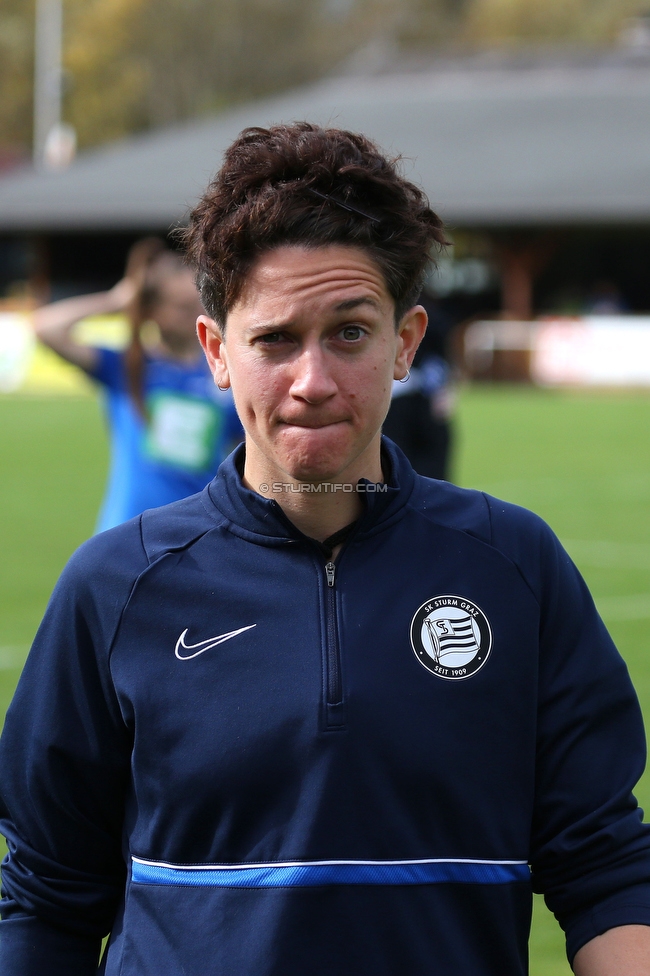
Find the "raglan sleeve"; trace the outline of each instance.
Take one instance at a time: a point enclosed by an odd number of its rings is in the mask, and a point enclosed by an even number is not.
[[[97,359],[92,369],[88,371],[88,375],[103,386],[110,390],[122,390],[125,386],[124,354],[118,351],[101,347],[96,347]]]
[[[583,945],[608,929],[627,924],[650,924],[650,826],[642,823],[643,815],[632,792],[644,769],[646,754],[645,736],[640,707],[625,664],[598,614],[584,580],[554,534],[542,520],[519,508],[514,515],[502,506],[493,505],[493,524],[540,603],[538,722],[534,816],[531,831],[531,866],[534,891],[540,892],[565,931],[569,962]]]
[[[101,939],[109,932],[124,888],[125,867],[121,844],[131,738],[122,717],[109,669],[110,644],[137,571],[132,565],[144,556],[140,540],[136,544],[137,558],[119,560],[120,539],[140,529],[129,523],[87,542],[71,560],[55,588],[6,717],[0,748],[0,829],[7,839],[8,853],[2,865],[2,901],[0,905],[0,976],[88,976],[97,972]]]

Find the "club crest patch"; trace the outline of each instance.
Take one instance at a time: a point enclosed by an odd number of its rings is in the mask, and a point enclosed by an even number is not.
[[[487,661],[492,647],[492,632],[487,618],[483,612],[474,602],[456,595],[434,596],[418,608],[411,622],[410,635],[411,644],[416,657],[420,664],[433,674],[443,679],[458,680],[467,678],[479,671]]]

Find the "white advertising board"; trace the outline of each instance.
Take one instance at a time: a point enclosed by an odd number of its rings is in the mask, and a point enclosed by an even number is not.
[[[566,318],[539,322],[532,342],[531,377],[537,384],[549,386],[565,385],[634,386],[650,386],[650,316],[594,316],[571,320]]]
[[[29,369],[35,344],[34,335],[27,315],[19,312],[0,312],[0,393],[12,392],[21,387]]]

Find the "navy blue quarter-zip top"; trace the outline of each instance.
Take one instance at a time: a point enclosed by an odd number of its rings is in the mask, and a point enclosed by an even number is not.
[[[327,584],[326,594],[327,636],[327,663],[328,667],[326,728],[331,729],[343,727],[342,704],[342,693],[341,660],[337,622],[336,591],[335,587],[336,579],[336,564],[330,560],[325,565]]]
[[[0,746],[0,815],[10,850],[3,869],[0,976],[86,976],[97,971],[100,939],[110,933],[102,970],[106,976],[305,976],[393,976],[397,972],[439,976],[525,976],[532,890],[542,891],[566,932],[570,959],[585,942],[615,924],[650,924],[650,840],[631,792],[645,761],[643,726],[625,666],[600,621],[582,579],[550,529],[533,514],[476,492],[418,477],[391,442],[385,442],[391,471],[389,488],[367,491],[361,516],[339,541],[316,542],[297,531],[276,503],[243,487],[241,450],[227,460],[202,494],[145,515],[88,541],[74,556],[57,585],[9,711]]]
[[[325,560],[325,574],[326,580],[325,603],[327,654],[326,652],[327,672],[327,690],[325,708],[325,728],[329,730],[343,729],[345,725],[341,663],[341,653],[338,629],[336,593],[336,578],[337,566],[334,558],[334,550],[346,542],[356,527],[356,520],[332,535],[319,544],[319,548]]]

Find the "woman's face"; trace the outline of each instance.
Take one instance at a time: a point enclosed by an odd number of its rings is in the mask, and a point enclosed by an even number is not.
[[[198,316],[204,313],[198,292],[195,285],[192,272],[188,269],[173,274],[163,281],[160,287],[158,297],[152,308],[152,317],[159,327],[161,339],[171,346],[187,344],[196,338],[196,321]]]
[[[418,305],[405,314],[396,329],[395,306],[381,270],[362,248],[335,245],[319,247],[283,246],[261,255],[250,271],[239,300],[229,312],[224,335],[205,314],[199,319],[199,333],[217,383],[231,387],[239,415],[246,432],[246,477],[251,485],[290,479],[306,482],[356,482],[361,476],[377,482],[381,477],[379,442],[381,425],[388,410],[393,379],[404,377],[426,327],[426,312]]]

